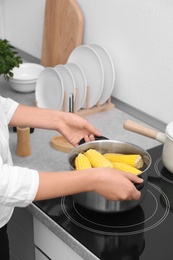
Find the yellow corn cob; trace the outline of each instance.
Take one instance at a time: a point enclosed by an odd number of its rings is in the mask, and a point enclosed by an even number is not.
[[[142,171],[130,165],[124,163],[116,162],[112,162],[114,168],[117,169],[127,172],[129,172],[133,174],[136,174],[137,175],[141,173]]]
[[[87,150],[84,154],[86,155],[90,162],[93,168],[94,167],[96,168],[101,167],[106,167],[113,168],[113,167],[112,163],[108,160],[99,152],[94,149],[91,149]]]
[[[106,153],[102,155],[107,159],[112,162],[119,162],[127,164],[132,166],[138,169],[142,168],[143,166],[143,160],[141,156],[142,155],[136,154],[126,154],[110,153]]]
[[[75,164],[75,169],[78,170],[82,170],[90,168],[92,168],[91,164],[89,160],[84,154],[80,153],[79,153],[77,157],[76,157],[74,162]]]

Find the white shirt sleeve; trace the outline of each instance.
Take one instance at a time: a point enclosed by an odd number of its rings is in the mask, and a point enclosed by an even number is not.
[[[35,170],[30,169],[22,167],[7,165],[8,164],[3,164],[1,157],[0,158],[0,178],[1,182],[0,197],[0,204],[2,205],[15,207],[16,206],[20,207],[24,207],[30,204],[34,199],[38,189],[39,183],[39,175],[37,171]]]
[[[34,199],[38,189],[39,183],[39,176],[38,171],[27,168],[15,166],[12,165],[11,155],[9,149],[9,145],[8,141],[9,137],[8,127],[7,126],[11,119],[15,111],[19,104],[11,99],[9,98],[4,98],[0,97],[0,206],[13,207],[24,207],[30,204]]]
[[[1,96],[0,96],[2,104],[6,119],[7,124],[9,123],[15,111],[19,104],[19,103],[9,98],[4,98]]]

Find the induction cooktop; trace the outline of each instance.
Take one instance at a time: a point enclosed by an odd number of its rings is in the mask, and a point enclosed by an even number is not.
[[[146,196],[140,204],[134,208],[128,211],[120,213],[101,213],[87,209],[75,203],[72,196],[68,196],[49,200],[36,202],[35,204],[57,223],[100,259],[105,260],[171,260],[173,256],[173,210],[173,174],[168,171],[164,166],[161,159],[163,144],[148,150],[152,159],[152,164],[148,172],[148,180]]]

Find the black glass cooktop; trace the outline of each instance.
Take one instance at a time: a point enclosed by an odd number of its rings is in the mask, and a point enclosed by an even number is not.
[[[162,145],[148,150],[152,158],[152,164],[148,172],[148,183],[146,196],[142,202],[135,208],[122,213],[101,213],[86,209],[74,202],[72,196],[63,197],[55,199],[38,202],[34,203],[75,238],[100,259],[105,260],[171,260],[173,256],[173,215],[172,211],[173,207],[173,175],[164,167],[161,159],[162,149]]]

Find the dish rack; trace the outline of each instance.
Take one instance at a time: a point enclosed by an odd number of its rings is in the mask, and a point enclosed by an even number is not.
[[[98,101],[97,104],[90,108],[89,105],[89,91],[90,89],[88,85],[87,90],[85,104],[86,108],[77,109],[78,94],[78,90],[76,87],[75,95],[75,99],[73,95],[73,94],[69,97],[67,97],[66,92],[67,91],[64,91],[64,95],[62,107],[61,111],[67,112],[71,112],[83,117],[108,110],[112,109],[116,106],[112,103],[111,102],[111,95],[106,102],[102,104]],[[56,136],[52,137],[50,143],[51,147],[62,152],[67,153],[71,151],[74,148],[63,136],[59,135],[61,136]],[[69,111],[67,111],[67,98],[70,100],[69,101]],[[37,102],[36,100],[34,105],[38,107]],[[72,100],[71,98],[72,96]]]
[[[109,97],[105,103],[102,104],[101,105],[99,100],[94,106],[90,108],[89,105],[89,91],[90,89],[88,85],[87,87],[87,91],[86,95],[85,108],[77,109],[78,97],[78,90],[76,87],[74,102],[72,105],[73,109],[72,110],[70,109],[67,111],[67,107],[66,105],[67,101],[67,97],[69,99],[66,94],[66,91],[64,91],[64,95],[62,107],[61,111],[67,112],[72,112],[83,117],[89,115],[90,115],[101,112],[112,109],[116,106],[111,102],[111,96]],[[37,100],[35,100],[35,106],[38,107]]]
[[[67,112],[72,112],[83,117],[89,115],[105,111],[111,109],[112,109],[116,106],[112,103],[111,102],[111,96],[109,97],[105,103],[102,104],[101,105],[99,100],[94,106],[90,108],[89,105],[89,100],[90,88],[91,87],[87,86],[86,98],[85,103],[85,108],[77,109],[78,97],[78,90],[76,87],[75,96],[74,100],[70,101],[69,99],[70,106],[69,104],[69,111],[67,111],[66,107],[67,99],[67,98],[71,99],[69,98],[71,97],[67,97],[66,92],[64,92],[64,97],[63,101],[62,110],[63,111]],[[73,104],[70,103],[72,102]]]

